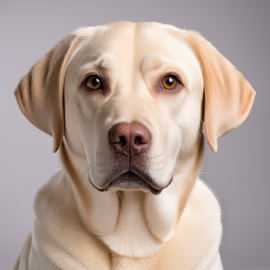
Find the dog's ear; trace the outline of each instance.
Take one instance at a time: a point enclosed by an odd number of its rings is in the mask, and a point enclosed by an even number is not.
[[[68,61],[76,45],[76,34],[71,34],[58,43],[53,49],[37,62],[21,80],[15,91],[15,95],[20,108],[23,113],[30,122],[43,131],[53,137],[53,152],[57,151],[62,141],[64,130],[64,110],[63,97],[64,79]]]
[[[211,43],[206,40],[199,34],[195,32],[189,32],[188,37],[189,42],[199,59],[203,74],[204,82],[204,120],[207,139],[210,146],[213,151],[217,152],[217,139],[221,136],[231,131],[240,125],[247,117],[251,109],[255,95],[255,92],[250,84],[243,76],[225,57],[221,55]]]

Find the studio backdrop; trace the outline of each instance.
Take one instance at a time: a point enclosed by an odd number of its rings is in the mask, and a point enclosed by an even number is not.
[[[217,48],[229,61],[233,63],[251,84],[257,93],[254,105],[246,121],[234,131],[219,139],[219,148],[217,153],[213,153],[206,143],[206,154],[200,176],[209,185],[216,195],[222,207],[224,231],[221,248],[221,256],[225,270],[270,270],[270,181],[269,177],[270,157],[270,88],[269,84],[270,74],[270,1],[266,0],[186,1],[161,0],[113,1],[94,1],[88,0],[68,1],[17,1],[1,0],[0,7],[0,169],[0,269],[11,269],[21,250],[23,244],[31,229],[34,216],[33,207],[34,198],[39,188],[47,182],[54,173],[61,169],[61,165],[58,153],[52,154],[52,138],[31,125],[20,111],[14,96],[14,91],[21,77],[28,72],[31,66],[55,45],[59,41],[69,33],[80,26],[93,26],[118,21],[154,21],[173,25],[180,28],[195,30],[199,32]]]

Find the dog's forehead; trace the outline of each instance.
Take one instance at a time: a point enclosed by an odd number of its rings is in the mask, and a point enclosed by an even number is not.
[[[187,60],[187,58],[195,58],[193,53],[186,41],[186,31],[178,29],[173,26],[147,22],[142,23],[118,22],[99,26],[79,29],[78,33],[82,36],[84,40],[80,46],[76,51],[76,58],[85,59],[86,62],[99,60],[104,67],[111,62],[116,62],[111,59],[117,59],[124,63],[143,64],[148,65],[152,61],[153,66],[157,67],[166,60],[170,61],[175,59],[183,61]]]

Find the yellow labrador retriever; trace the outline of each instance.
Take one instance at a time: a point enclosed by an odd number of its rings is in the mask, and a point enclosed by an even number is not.
[[[15,92],[18,103],[25,116],[37,127],[53,137],[53,152],[60,150],[63,167],[38,193],[35,202],[35,218],[32,230],[13,269],[18,270],[165,270],[222,270],[219,251],[222,229],[219,204],[211,191],[198,177],[203,155],[203,143],[202,126],[204,121],[208,143],[213,151],[217,151],[217,138],[239,126],[245,120],[251,108],[255,94],[251,86],[229,61],[198,33],[178,29],[172,26],[155,23],[140,23],[120,22],[96,27],[80,28],[64,39],[30,69],[28,74],[23,77]]]

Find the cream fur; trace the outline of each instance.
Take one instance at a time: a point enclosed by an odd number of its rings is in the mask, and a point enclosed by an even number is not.
[[[26,242],[13,270],[45,270],[49,269],[76,270],[96,269],[103,270],[163,269],[200,270],[221,270],[222,266],[219,254],[219,248],[222,232],[220,207],[212,192],[198,177],[203,155],[202,118],[205,122],[208,141],[213,150],[217,150],[217,138],[241,124],[247,116],[252,104],[255,92],[241,74],[209,43],[196,33],[157,23],[139,23],[120,22],[102,26],[78,29],[40,60],[21,81],[15,92],[21,110],[31,122],[54,138],[54,152],[60,147],[63,170],[56,174],[39,192],[35,201],[35,218],[32,231]],[[100,187],[114,169],[113,156],[108,140],[108,132],[112,126],[123,122],[128,123],[137,122],[145,126],[151,133],[151,146],[147,154],[147,173],[161,186],[166,186],[173,175],[173,182],[158,195],[139,190],[109,190],[105,192],[99,191],[92,186]],[[87,74],[96,74],[106,81],[106,91],[86,92],[81,83]],[[180,78],[182,84],[174,92],[159,88],[159,82],[170,73]],[[228,110],[227,116],[223,117],[224,110]]]

